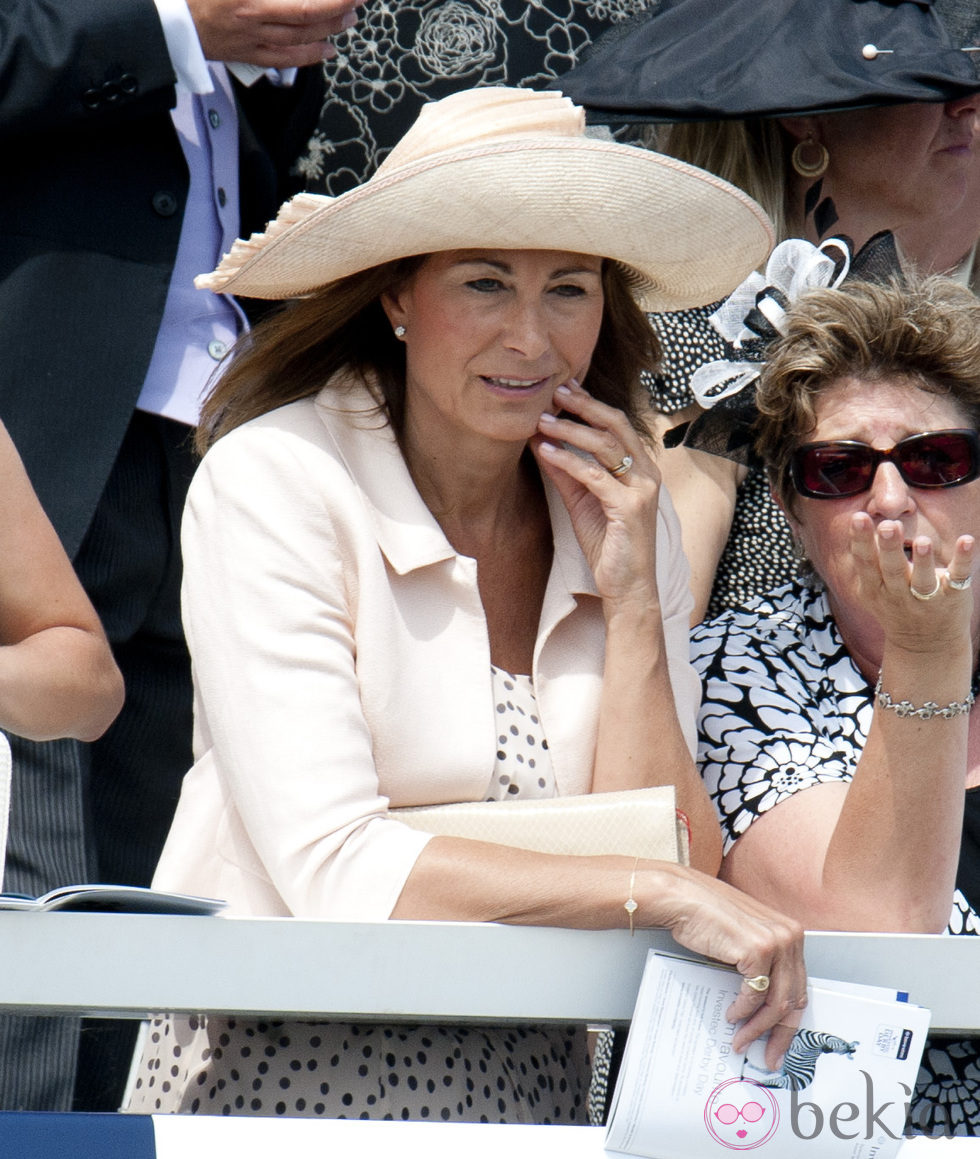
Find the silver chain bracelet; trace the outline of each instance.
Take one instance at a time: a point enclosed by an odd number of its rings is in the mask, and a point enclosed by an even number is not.
[[[943,719],[950,719],[970,712],[975,702],[975,697],[971,688],[964,701],[954,701],[941,708],[936,702],[927,702],[919,708],[906,699],[895,703],[888,693],[882,690],[880,671],[873,693],[880,708],[892,710],[901,718],[910,718],[929,719],[936,717]]]

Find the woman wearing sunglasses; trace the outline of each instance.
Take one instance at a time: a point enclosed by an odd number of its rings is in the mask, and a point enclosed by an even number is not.
[[[789,311],[767,353],[756,395],[755,445],[807,566],[808,577],[700,626],[694,633],[694,657],[705,687],[699,722],[699,761],[720,816],[726,843],[722,877],[814,929],[978,933],[980,924],[980,710],[974,709],[980,614],[971,584],[980,562],[980,303],[965,287],[934,277],[906,286],[856,283],[808,292]],[[944,1083],[976,1074],[977,1046],[969,1042],[946,1051]],[[942,1121],[945,1108],[919,1099],[915,1122]]]

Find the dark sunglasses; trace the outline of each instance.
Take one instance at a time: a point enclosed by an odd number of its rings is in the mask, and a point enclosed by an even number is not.
[[[858,441],[829,441],[806,444],[797,449],[790,460],[789,476],[798,494],[815,499],[832,499],[853,496],[869,489],[879,466],[886,461],[894,464],[907,485],[918,488],[943,488],[963,485],[976,479],[980,473],[980,440],[975,430],[954,429],[912,435],[902,440],[889,450],[880,450]]]

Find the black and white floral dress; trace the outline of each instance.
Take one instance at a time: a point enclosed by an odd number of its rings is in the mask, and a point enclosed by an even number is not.
[[[692,659],[702,678],[703,700],[699,716],[699,766],[721,820],[726,854],[757,818],[792,795],[825,782],[850,782],[865,743],[873,712],[873,691],[853,662],[839,635],[824,591],[794,583],[695,628],[692,638]],[[930,1040],[926,1047],[912,1109],[912,1128],[926,1134],[980,1135],[980,1040],[946,1041]],[[974,935],[980,933],[980,918],[961,888],[956,888],[948,933]],[[961,858],[958,886],[979,871]],[[969,798],[979,790],[969,790],[966,827],[972,824]]]

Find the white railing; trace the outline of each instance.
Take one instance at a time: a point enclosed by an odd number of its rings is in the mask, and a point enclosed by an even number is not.
[[[42,1013],[71,1011],[131,1016],[160,1011],[379,1019],[506,1022],[563,1020],[626,1023],[630,1018],[647,948],[680,949],[664,931],[582,931],[467,923],[342,923],[283,919],[0,912],[0,1010]],[[910,999],[931,1009],[934,1030],[980,1030],[980,938],[915,935],[808,933],[807,962],[811,976],[868,982],[909,991]],[[512,985],[518,969],[522,986]]]
[[[664,931],[577,931],[463,923],[335,923],[282,919],[0,912],[0,1010],[49,1014],[70,1011],[130,1016],[165,1010],[360,1019],[627,1022],[630,1016],[648,948],[679,949]],[[137,1155],[130,1141],[134,1129],[152,1142],[137,1154],[158,1159],[214,1159],[216,1153],[258,1159],[277,1151],[298,1159],[321,1159],[326,1153],[346,1159],[388,1159],[393,1154],[422,1159],[496,1159],[606,1159],[603,1128],[491,1126],[451,1124],[221,1118],[175,1116],[154,1118],[151,1129],[120,1116],[0,1114],[0,1152],[58,1158],[103,1159],[107,1153]],[[931,1008],[934,1029],[980,1030],[980,938],[817,933],[806,936],[809,974],[907,989],[911,1000]],[[916,1140],[903,1144],[900,1159],[980,1159],[980,1140]]]

